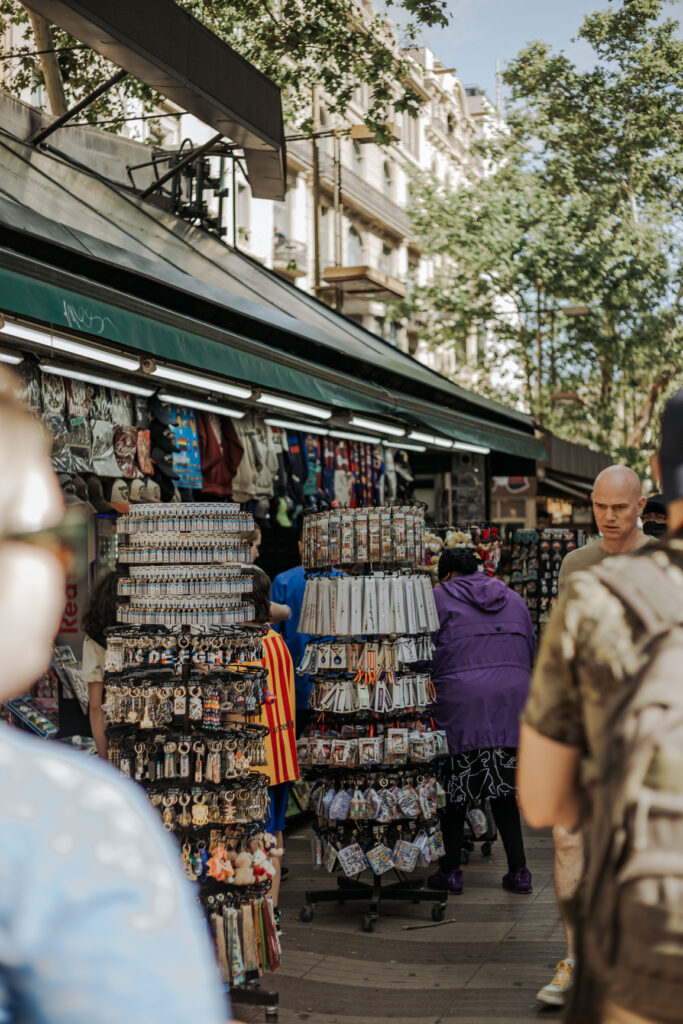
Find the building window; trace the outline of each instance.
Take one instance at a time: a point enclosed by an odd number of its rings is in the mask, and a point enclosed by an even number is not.
[[[451,111],[447,116],[446,122],[447,132],[450,136],[454,133],[455,129],[455,118]]]
[[[398,344],[398,336],[399,326],[398,322],[394,321],[390,321],[389,326],[389,336],[387,340],[396,348]]]
[[[354,227],[350,227],[347,236],[347,266],[360,266],[363,262],[363,245],[361,236]]]
[[[352,170],[358,175],[362,175],[362,170],[363,158],[361,144],[355,139],[352,144]]]
[[[383,165],[383,187],[384,195],[388,198],[392,198],[393,188],[391,169],[389,162],[385,161]]]
[[[383,244],[380,262],[380,270],[387,275],[392,275],[393,271],[393,250],[388,245]]]
[[[248,243],[250,236],[250,192],[248,188],[245,184],[240,183],[237,188],[236,207],[236,220],[237,236]]]

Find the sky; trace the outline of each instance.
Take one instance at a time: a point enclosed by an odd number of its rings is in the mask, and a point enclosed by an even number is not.
[[[604,0],[449,0],[450,23],[447,28],[431,29],[422,33],[420,45],[428,45],[445,66],[456,68],[457,75],[466,86],[477,85],[484,89],[492,102],[496,103],[496,58],[500,59],[502,69],[530,40],[541,39],[557,50],[563,50],[582,70],[590,67],[592,51],[584,41],[572,42],[586,14],[609,6]],[[677,0],[666,12],[683,23],[683,0]]]

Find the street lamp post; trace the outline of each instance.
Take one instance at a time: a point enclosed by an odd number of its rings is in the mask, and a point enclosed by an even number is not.
[[[568,317],[582,316],[590,314],[590,308],[584,304],[577,304],[572,306],[558,307],[553,307],[543,310],[541,301],[543,280],[538,277],[535,282],[536,294],[536,362],[537,388],[537,399],[536,418],[540,427],[543,423],[542,380],[543,363],[542,342],[542,314],[549,313],[551,317],[551,369],[553,387],[556,383],[556,371],[554,342],[555,314],[559,312]]]

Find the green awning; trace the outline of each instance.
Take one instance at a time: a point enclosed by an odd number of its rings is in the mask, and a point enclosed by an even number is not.
[[[387,404],[315,375],[315,366],[310,363],[306,373],[277,361],[278,353],[264,344],[249,339],[250,352],[239,349],[240,337],[222,329],[196,321],[197,334],[178,329],[152,316],[143,316],[84,295],[0,268],[0,309],[130,348],[210,374],[216,374],[257,386],[290,394],[296,397],[360,411],[385,412]],[[203,327],[215,337],[199,333]],[[152,312],[157,308],[149,304]]]
[[[451,419],[443,416],[411,412],[407,414],[431,431],[436,431],[454,440],[488,447],[496,451],[524,458],[543,461],[547,459],[543,440],[535,438],[531,435],[493,424],[459,413]]]

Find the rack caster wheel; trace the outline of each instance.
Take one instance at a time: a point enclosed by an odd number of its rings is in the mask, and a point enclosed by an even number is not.
[[[265,1018],[266,1022],[278,1022],[278,1009],[266,1009],[265,1014]]]
[[[300,915],[300,919],[304,922],[312,922],[314,915],[314,910],[313,906],[307,904],[301,908]]]
[[[375,925],[375,918],[372,914],[367,914],[363,916],[362,923],[362,927],[364,932],[373,932]]]
[[[445,914],[445,907],[441,904],[436,903],[432,905],[431,912],[431,917],[433,921],[438,922],[443,921]]]
[[[481,852],[483,857],[487,857],[491,855],[492,846],[490,842],[486,842],[482,844]]]
[[[470,856],[468,851],[462,849],[460,857],[461,864],[466,865],[469,863]]]

